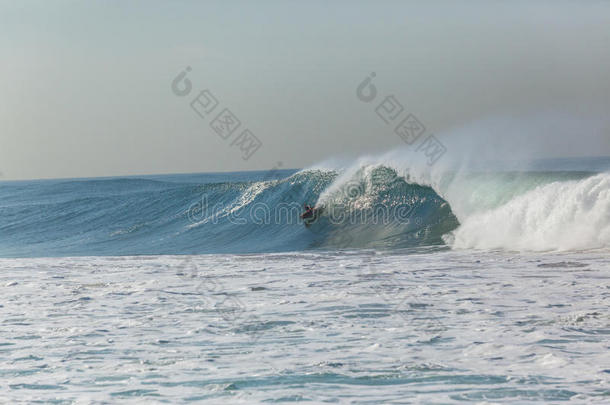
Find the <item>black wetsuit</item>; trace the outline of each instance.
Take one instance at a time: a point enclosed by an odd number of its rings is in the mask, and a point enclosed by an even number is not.
[[[313,210],[310,206],[306,206],[306,210],[301,216],[302,220],[303,219],[309,218],[313,216]]]

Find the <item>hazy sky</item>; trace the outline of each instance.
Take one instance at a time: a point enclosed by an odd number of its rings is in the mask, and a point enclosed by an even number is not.
[[[5,179],[125,175],[133,174],[267,169],[282,161],[283,167],[303,167],[335,155],[359,155],[391,149],[403,143],[375,113],[376,102],[391,94],[441,140],[475,126],[477,142],[535,149],[535,156],[610,155],[610,38],[610,1],[465,1],[461,2],[327,1],[20,1],[0,1],[0,171]],[[242,124],[227,141],[211,130],[210,122],[221,109],[229,108]],[[247,162],[232,141],[246,127],[262,141],[262,146]],[[189,105],[202,89],[209,89],[220,103],[210,115],[201,119]],[[380,96],[373,104],[364,103],[356,97],[356,88],[371,71]],[[189,65],[192,90],[188,96],[178,97],[171,90],[171,81]]]

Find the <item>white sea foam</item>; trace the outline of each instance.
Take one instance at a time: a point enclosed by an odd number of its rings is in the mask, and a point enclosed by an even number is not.
[[[80,403],[254,403],[294,400],[320,402],[400,402],[409,397],[415,403],[455,403],[488,401],[553,403],[571,399],[589,403],[606,403],[610,360],[607,344],[608,318],[605,280],[610,264],[607,254],[546,253],[540,254],[473,253],[466,250],[402,255],[363,251],[236,255],[1,259],[0,347],[1,403],[53,402]]]
[[[462,218],[461,225],[453,234],[453,246],[460,248],[500,248],[516,250],[573,250],[610,248],[610,174],[601,174],[577,181],[554,182],[534,189],[519,196],[500,206]]]

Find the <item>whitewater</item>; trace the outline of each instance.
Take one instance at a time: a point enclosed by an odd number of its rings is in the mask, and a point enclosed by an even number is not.
[[[610,399],[609,303],[610,251],[610,158],[590,158],[476,166],[465,163],[429,165],[402,150],[380,155],[324,162],[304,169],[244,172],[0,182],[0,319],[5,330],[0,335],[0,403],[278,403],[307,401],[313,403],[608,403]],[[299,217],[305,203],[324,209],[318,221],[307,228]]]

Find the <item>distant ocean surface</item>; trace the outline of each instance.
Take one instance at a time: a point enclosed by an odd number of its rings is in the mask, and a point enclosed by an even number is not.
[[[300,170],[0,182],[0,322],[0,403],[282,403],[286,402],[387,403],[610,403],[610,158],[555,159],[483,169],[475,167],[421,168],[387,157],[381,160],[364,158],[345,166],[321,165]],[[320,210],[318,220],[307,227],[300,218],[305,202]]]

